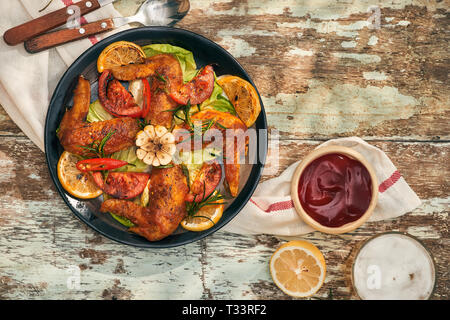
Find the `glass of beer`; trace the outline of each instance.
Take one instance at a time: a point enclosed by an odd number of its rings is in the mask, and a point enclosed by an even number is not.
[[[418,239],[405,233],[395,232],[386,232],[375,236],[367,240],[359,249],[354,260],[352,270],[352,280],[353,286],[357,294],[361,299],[368,300],[421,300],[428,299],[434,290],[436,277],[434,260],[429,252]]]

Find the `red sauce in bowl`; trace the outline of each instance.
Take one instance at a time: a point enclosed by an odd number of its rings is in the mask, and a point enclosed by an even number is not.
[[[368,171],[363,164],[342,154],[333,153],[325,155],[314,160],[303,171],[299,181],[298,192],[300,202],[305,212],[313,219],[322,225],[328,227],[338,227],[357,220],[367,211],[372,198],[372,183],[370,175]]]

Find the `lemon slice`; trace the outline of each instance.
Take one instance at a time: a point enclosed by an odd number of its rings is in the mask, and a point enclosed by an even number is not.
[[[224,209],[224,204],[220,204],[216,205],[206,205],[200,209],[197,213],[192,216],[189,216],[182,220],[180,224],[185,229],[191,231],[203,231],[208,229],[212,227],[221,219]],[[218,203],[222,203],[225,201],[222,199],[215,201]]]
[[[97,68],[99,73],[101,73],[105,70],[115,67],[127,65],[133,63],[142,63],[146,56],[142,48],[134,43],[126,41],[119,41],[111,44],[104,49],[99,56],[97,62]]]
[[[79,171],[76,167],[76,163],[81,159],[74,154],[64,151],[60,157],[57,166],[57,171],[59,180],[66,191],[72,195],[78,198],[84,199],[88,199],[95,198],[99,196],[103,193],[101,189],[97,186],[93,180],[92,176],[88,173]]]
[[[240,119],[244,122],[247,127],[251,127],[256,120],[261,110],[260,100],[256,90],[249,82],[239,77],[230,75],[224,75],[217,78],[217,82],[223,90],[234,107]]]
[[[296,297],[308,297],[316,293],[322,287],[326,273],[326,266],[324,257],[317,247],[306,241],[295,240],[287,243],[278,248],[272,256],[270,262],[270,271],[273,281],[282,291],[291,296]]]

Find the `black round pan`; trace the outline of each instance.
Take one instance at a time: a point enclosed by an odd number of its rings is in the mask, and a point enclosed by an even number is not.
[[[97,58],[105,47],[114,42],[123,40],[134,42],[142,46],[155,43],[166,43],[185,48],[193,53],[198,68],[213,63],[217,76],[228,74],[240,76],[254,85],[248,74],[236,60],[226,50],[207,38],[186,30],[168,27],[143,27],[123,31],[107,38],[88,49],[71,65],[62,77],[57,86],[50,102],[46,119],[45,130],[45,148],[47,164],[52,178],[60,195],[75,215],[93,229],[105,236],[120,243],[139,247],[156,248],[165,248],[183,245],[203,238],[217,231],[235,217],[248,201],[255,189],[260,179],[267,152],[267,130],[262,134],[257,134],[257,140],[250,143],[256,143],[259,155],[257,161],[249,167],[246,181],[238,195],[227,207],[220,221],[213,227],[202,232],[176,232],[164,239],[156,242],[151,242],[142,237],[130,232],[108,214],[99,213],[101,198],[86,200],[77,199],[68,194],[60,184],[57,173],[57,164],[63,149],[56,135],[56,131],[67,107],[72,105],[72,98],[74,89],[80,74],[90,81],[94,95],[96,90],[98,75],[96,67]],[[258,129],[268,129],[263,105],[261,100],[262,110],[254,126]]]

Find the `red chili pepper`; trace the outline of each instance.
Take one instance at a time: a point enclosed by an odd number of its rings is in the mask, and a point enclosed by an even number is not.
[[[128,162],[120,160],[109,158],[95,158],[91,159],[87,159],[78,161],[76,165],[77,169],[83,172],[92,171],[110,170],[114,169],[119,168],[128,164]]]
[[[143,102],[141,118],[145,118],[148,113],[150,110],[151,91],[149,82],[148,81],[146,78],[143,78],[142,81],[144,86],[143,91]]]

